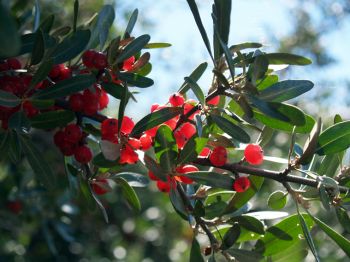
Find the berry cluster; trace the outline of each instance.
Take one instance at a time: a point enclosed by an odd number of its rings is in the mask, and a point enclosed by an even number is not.
[[[82,131],[80,126],[76,124],[69,124],[62,130],[57,131],[54,136],[54,142],[56,146],[60,149],[63,155],[68,156],[74,156],[77,161],[83,164],[85,164],[91,161],[93,155],[91,150],[86,144],[85,138],[88,134]]]

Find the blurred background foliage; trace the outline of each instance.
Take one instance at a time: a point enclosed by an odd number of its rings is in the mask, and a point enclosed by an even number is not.
[[[57,174],[59,183],[54,191],[48,191],[33,182],[31,170],[25,160],[10,165],[0,156],[0,261],[141,261],[145,262],[158,261],[188,261],[190,244],[192,239],[192,231],[188,224],[176,215],[166,195],[157,191],[153,182],[148,188],[136,188],[142,204],[141,213],[135,213],[129,208],[116,187],[112,192],[101,197],[110,217],[110,223],[106,224],[101,213],[93,201],[80,192],[73,193],[77,177],[68,180],[62,165],[63,158],[52,142],[52,133],[37,132],[32,135],[33,140],[45,153]],[[314,63],[301,77],[307,78],[321,67],[337,66],[338,61],[333,55],[332,46],[324,46],[324,37],[337,31],[341,26],[349,21],[350,1],[310,0],[286,1],[291,25],[291,29],[288,34],[278,37],[266,31],[267,40],[281,51],[292,52],[311,57]],[[323,112],[326,119],[333,118],[328,108],[334,104],[335,88],[341,89],[344,94],[349,90],[349,80],[345,70],[341,78],[334,79],[331,74],[321,78],[316,88],[318,93],[297,102],[301,108],[305,108],[312,113]],[[126,1],[80,0],[80,23],[86,21],[106,3],[115,5],[117,14],[116,25],[112,35],[119,31],[118,25],[123,25],[135,7],[146,5],[148,9],[158,8],[156,3],[148,1]],[[73,0],[54,1],[50,0],[39,0],[43,19],[49,14],[55,14],[55,28],[72,23]],[[34,0],[29,0],[1,1],[10,6],[14,16],[19,17],[20,29],[24,32],[31,29]],[[268,155],[285,156],[289,145],[290,139],[288,134],[281,133],[276,135],[274,141],[267,146],[272,148],[266,151]],[[168,53],[156,54],[153,60],[155,67],[159,66],[169,70],[169,65],[179,63],[185,73],[192,72],[191,64],[184,64],[182,60],[177,61]],[[148,109],[153,102],[165,102],[170,94],[176,90],[176,85],[170,84],[162,89],[161,96],[150,87],[149,93],[139,95],[139,97],[148,96],[145,104]],[[329,262],[341,261],[343,255],[329,240],[320,251],[321,260]],[[252,204],[253,210],[266,209],[266,201],[268,194],[276,188],[276,183],[266,181],[262,190]],[[140,21],[137,26],[139,31],[146,31],[152,36],[152,29],[155,24],[160,23],[162,18],[154,19],[149,15],[141,12]],[[162,82],[169,83],[169,76],[181,82],[185,75],[172,74],[164,76],[157,74],[157,68],[152,76],[157,83],[157,78],[167,78]],[[325,235],[313,229],[316,245],[326,240]],[[320,217],[332,225],[333,212],[321,212]],[[288,69],[281,77],[300,76],[300,72],[293,72]],[[173,1],[164,1],[168,9],[160,11],[164,15],[172,9]],[[142,107],[133,107],[133,113],[139,117]],[[317,212],[320,208],[319,203],[313,203],[312,211]],[[287,208],[288,212],[295,213],[294,207],[291,203]],[[190,41],[201,43],[199,38]],[[312,257],[308,255],[307,260],[312,261]],[[183,13],[190,13],[185,8]],[[277,169],[282,166],[272,166]],[[346,106],[350,101],[345,101]],[[202,61],[194,61],[198,64]]]

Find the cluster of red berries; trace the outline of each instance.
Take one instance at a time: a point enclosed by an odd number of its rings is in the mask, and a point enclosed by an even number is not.
[[[132,119],[124,115],[121,126],[119,131],[118,120],[113,118],[104,120],[101,124],[101,135],[103,140],[109,141],[115,144],[120,144],[120,152],[119,163],[124,164],[133,164],[137,162],[139,158],[136,152],[137,150],[141,150],[146,151],[151,147],[153,142],[152,137],[147,134],[143,134],[142,136],[138,138],[130,137],[130,134],[135,125]]]
[[[189,178],[185,175],[187,173],[199,171],[199,170],[196,166],[187,164],[187,165],[178,166],[176,169],[176,173],[170,176],[169,174],[167,177],[167,181],[162,181],[159,177],[155,176],[153,172],[149,171],[148,175],[151,180],[156,181],[157,188],[162,192],[168,193],[171,189],[175,189],[176,185],[176,181],[181,182],[185,184],[192,184],[193,180]]]
[[[56,146],[60,149],[63,155],[68,156],[74,156],[77,161],[83,164],[90,162],[93,156],[91,149],[86,145],[85,139],[88,134],[82,131],[80,126],[76,124],[69,124],[62,130],[57,131],[54,136],[54,142]]]

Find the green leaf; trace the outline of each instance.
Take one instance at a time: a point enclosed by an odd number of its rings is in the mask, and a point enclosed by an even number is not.
[[[53,25],[55,17],[52,13],[51,15],[47,16],[41,23],[39,26],[38,30],[41,30],[43,33],[48,34],[50,31]]]
[[[118,84],[106,82],[101,83],[101,84],[103,88],[106,92],[114,97],[114,98],[119,99],[121,100],[124,96],[126,87],[122,86]]]
[[[260,235],[264,235],[265,234],[264,225],[260,220],[254,217],[247,215],[241,215],[243,216],[238,216],[233,218],[232,221],[234,222],[238,222],[240,226],[246,229],[251,232],[253,232]]]
[[[335,209],[338,220],[343,227],[346,232],[349,233],[350,231],[350,219],[348,213],[347,215],[347,211],[340,207],[336,207]]]
[[[224,214],[227,214],[236,211],[245,205],[260,189],[263,183],[264,179],[263,177],[251,176],[253,177],[249,177],[250,183],[251,181],[251,185],[245,192],[239,193],[237,192],[232,198],[229,202],[227,207],[224,211]]]
[[[202,105],[205,105],[205,97],[203,92],[199,85],[194,80],[189,77],[185,77],[184,79],[188,84],[199,101]]]
[[[241,128],[229,120],[219,115],[214,115],[213,113],[210,117],[218,126],[218,127],[233,138],[241,142],[245,143],[249,143],[250,141],[250,136]]]
[[[321,127],[322,123],[321,124],[321,119],[318,119],[318,120],[314,126],[305,144],[303,149],[303,153],[299,159],[298,158],[297,163],[299,163],[303,165],[309,164],[311,162],[315,152],[317,146],[317,142],[319,135],[321,131]]]
[[[264,55],[260,55],[254,58],[254,62],[250,65],[248,73],[251,77],[251,80],[254,85],[257,81],[258,80],[264,77],[266,72],[267,72],[269,64],[268,65],[268,60]]]
[[[41,129],[52,129],[58,127],[63,127],[67,125],[67,124],[75,119],[75,115],[74,112],[66,110],[58,110],[56,111],[51,111],[38,114],[34,116],[30,119],[31,125],[33,127]]]
[[[233,45],[229,48],[232,53],[233,53],[246,49],[255,48],[259,48],[263,46],[262,44],[254,42],[244,42],[246,43],[236,44],[238,45]]]
[[[188,221],[188,216],[187,211],[185,207],[181,197],[179,193],[175,188],[171,188],[169,194],[169,198],[172,205],[173,205],[174,209],[180,217],[186,221]]]
[[[196,159],[203,149],[207,143],[208,139],[206,138],[199,137],[195,135],[190,138],[190,139],[185,145],[183,149],[182,149],[178,158],[177,163],[178,165],[182,165],[190,162]]]
[[[113,174],[109,177],[108,178],[112,179],[120,177],[121,178],[122,178],[129,183],[128,184],[132,187],[146,187],[149,183],[149,179],[145,176],[137,173],[131,172],[120,172],[122,173]]]
[[[121,127],[124,116],[125,109],[130,97],[130,93],[126,85],[125,88],[121,89],[122,92],[119,105],[118,112],[118,126]]]
[[[102,9],[100,11],[98,15],[95,23],[91,31],[91,36],[90,40],[88,44],[88,49],[96,47],[99,42],[99,44],[102,50],[108,37],[110,27],[113,25],[113,22],[115,18],[115,14],[114,7],[111,5],[104,5]]]
[[[198,183],[204,185],[210,186],[214,188],[219,188],[231,190],[234,182],[233,178],[227,174],[221,174],[209,171],[200,171],[196,172],[190,172],[185,174],[186,177],[188,177]]]
[[[119,79],[126,82],[130,85],[131,85],[142,88],[146,88],[152,86],[154,83],[155,82],[151,79],[138,74],[132,73],[122,73],[118,74]]]
[[[297,213],[284,219],[275,225],[270,227],[266,230],[266,234],[256,243],[254,251],[262,254],[265,256],[270,256],[282,252],[289,247],[300,241],[299,236],[303,232],[301,227],[299,217]],[[310,216],[306,214],[302,214],[305,221],[307,227],[311,228],[313,224],[312,220]]]
[[[31,59],[31,65],[36,65],[40,63],[44,55],[45,51],[45,45],[43,32],[39,29],[35,34],[35,40],[32,52]]]
[[[158,129],[155,137],[154,148],[156,156],[161,166],[165,171],[170,172],[171,172],[175,164],[175,161],[177,157],[178,151],[177,144],[172,131],[170,127],[166,125],[161,125]]]
[[[336,124],[328,128],[321,133],[318,140],[318,146],[315,152],[319,155],[327,155],[335,153],[340,152],[346,149],[350,146],[350,121],[345,121]]]
[[[324,208],[328,211],[330,210],[330,198],[326,190],[325,186],[321,183],[320,183],[318,190],[319,190],[319,194],[321,202]]]
[[[266,75],[262,80],[257,83],[257,86],[256,86],[259,91],[262,91],[274,84],[278,82],[279,79],[277,75]]]
[[[137,195],[133,188],[132,188],[124,178],[120,177],[116,177],[114,180],[122,187],[122,193],[124,197],[128,202],[135,210],[139,212],[141,209],[141,204]]]
[[[269,197],[267,202],[269,207],[275,210],[278,210],[284,208],[287,202],[287,195],[285,192],[281,191],[274,191]]]
[[[88,186],[89,192],[86,192],[85,195],[88,201],[91,197],[92,196],[95,202],[100,209],[102,213],[106,223],[109,223],[109,220],[107,212],[104,206],[95,193],[92,189],[90,183],[88,183]],[[84,185],[86,183],[81,183],[81,185]]]
[[[218,33],[223,42],[227,45],[228,43],[230,27],[230,23],[231,11],[232,1],[230,0],[216,0],[214,1],[213,12],[214,14],[217,19],[217,27]],[[223,50],[221,47],[219,42],[215,36],[215,32],[214,35],[213,41],[214,49],[214,57],[216,61],[223,54]]]
[[[103,153],[99,153],[93,158],[92,163],[96,166],[104,168],[109,168],[117,166],[120,166],[119,161],[112,161],[108,160],[104,157]]]
[[[77,26],[77,22],[79,10],[79,0],[75,0],[74,5],[74,9],[73,24],[73,31],[75,34]]]
[[[77,30],[76,32],[66,38],[59,44],[57,46],[50,54],[50,56],[54,60],[54,64],[58,64],[63,63],[74,58],[79,55],[82,51],[84,51],[87,44],[90,38],[91,34],[89,30]]]
[[[149,43],[143,47],[145,48],[143,49],[150,49],[161,48],[165,48],[173,46],[169,43]]]
[[[192,243],[192,245],[190,253],[190,257],[189,262],[204,262],[204,260],[201,254],[201,251],[200,246],[198,242],[194,236]]]
[[[36,147],[33,142],[29,141],[31,140],[26,137],[22,136],[20,136],[21,143],[23,148],[23,151],[27,158],[29,163],[33,170],[36,176],[37,180],[38,183],[42,183],[46,187],[49,189],[52,188],[55,182],[55,177],[50,165],[45,159],[40,151]]]
[[[144,117],[138,122],[137,122],[132,131],[130,135],[133,136],[141,134],[143,132],[159,125],[182,113],[183,109],[180,107],[167,107],[162,109],[161,109],[150,114]]]
[[[53,106],[54,106],[55,102],[54,100],[43,100],[39,99],[37,100],[31,100],[32,105],[36,108],[39,109],[47,109]]]
[[[0,57],[12,57],[18,55],[19,50],[20,52],[20,47],[21,43],[20,38],[18,34],[16,23],[14,19],[11,16],[10,12],[6,8],[3,2],[1,2],[0,5]]]
[[[290,120],[288,117],[278,110],[278,108],[280,105],[280,104],[272,102],[266,102],[256,97],[251,96],[249,98],[252,103],[252,105],[265,115],[272,118],[282,121],[286,122],[290,122]]]
[[[21,49],[18,55],[20,55],[28,53],[32,53],[36,38],[36,33],[29,33],[31,34],[26,34],[21,36],[21,43],[22,41]],[[46,48],[52,48],[56,43],[57,42],[56,39],[51,36],[47,35],[49,34],[44,34],[44,43]]]
[[[21,103],[21,99],[13,94],[9,92],[6,92],[2,90],[0,90],[0,106],[11,107],[15,107]]]
[[[9,124],[9,128],[15,129],[20,131],[21,130],[24,128],[28,128],[30,127],[30,123],[29,120],[26,115],[23,111],[19,111],[15,113],[9,118],[8,126]]]
[[[144,159],[145,165],[149,171],[150,171],[157,177],[161,180],[165,182],[167,182],[167,175],[166,173],[156,161],[147,155],[144,155]]]
[[[242,249],[236,249],[232,248],[225,251],[234,257],[239,261],[250,262],[260,262],[263,258],[264,257],[260,254],[255,252]]]
[[[53,66],[53,62],[52,58],[41,63],[39,67],[35,73],[34,74],[30,84],[33,87],[45,79],[46,79]]]
[[[146,34],[144,35],[142,35],[136,38],[125,47],[121,52],[117,58],[115,62],[116,63],[120,63],[134,55],[142,50],[146,44],[150,41],[150,36]]]
[[[203,74],[205,71],[208,65],[208,63],[206,62],[204,62],[200,64],[189,76],[192,80],[197,82]],[[187,81],[185,81],[179,89],[178,92],[181,94],[185,94],[190,88],[190,87]]]
[[[296,65],[308,65],[312,63],[312,62],[310,59],[297,55],[285,53],[267,53],[269,54],[264,54],[268,59],[269,60],[269,64],[277,65],[281,64]]]
[[[241,231],[240,227],[236,222],[226,233],[223,238],[222,244],[220,248],[220,249],[225,250],[231,247],[238,239],[240,235]]]
[[[43,90],[41,90],[34,94],[31,98],[36,99],[54,99],[63,97],[82,91],[87,88],[91,86],[96,80],[95,76],[90,74],[85,74],[83,75],[78,75],[68,79],[63,80],[57,83],[51,87]]]
[[[8,133],[9,134],[6,142],[7,144],[8,149],[7,154],[11,161],[15,164],[19,162],[21,158],[22,148],[22,144],[21,142],[19,133],[13,130]]]
[[[304,93],[307,92],[312,89],[314,85],[311,81],[305,80],[285,80],[287,81],[282,81],[274,84],[260,92],[259,98],[266,101],[277,102],[281,102],[286,101],[299,96]]]
[[[34,16],[33,31],[36,31],[37,30],[39,26],[41,13],[40,10],[39,1],[37,0],[35,0],[34,9]]]
[[[314,221],[330,238],[334,240],[341,249],[345,252],[348,257],[350,257],[350,241],[335,231],[330,227],[326,224],[317,218],[312,216],[311,216]]]
[[[124,37],[125,38],[131,35],[131,33],[136,23],[138,16],[138,9],[135,9],[131,15],[126,28],[125,30]]]
[[[201,35],[208,52],[214,63],[214,58],[212,54],[211,49],[210,43],[206,32],[202,22],[200,16],[197,5],[195,1],[196,0],[187,0],[187,2],[190,8],[196,23]]]

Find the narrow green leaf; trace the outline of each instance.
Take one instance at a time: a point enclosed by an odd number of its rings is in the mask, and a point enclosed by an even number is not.
[[[165,48],[173,46],[169,43],[149,43],[143,47],[145,48],[143,49],[148,49],[161,48]]]
[[[189,76],[192,80],[197,82],[203,74],[205,71],[208,65],[208,63],[206,62],[204,62],[200,64]],[[185,81],[182,85],[178,91],[181,94],[185,94],[190,88],[190,87],[187,81]]]
[[[130,36],[133,29],[136,23],[138,16],[138,9],[135,9],[131,15],[126,28],[125,30],[124,37],[125,38]]]
[[[26,54],[27,53],[31,53],[33,50],[34,45],[36,37],[36,34],[34,33],[29,33],[31,34],[26,34],[21,36],[21,43],[22,41],[21,49],[18,55]],[[44,38],[45,48],[52,48],[56,43],[57,42],[55,38],[47,34],[44,34]]]
[[[268,64],[268,60],[264,55],[260,55],[254,58],[254,62],[250,65],[249,69],[248,74],[251,75],[251,80],[254,85],[257,81],[258,80],[263,78],[268,69],[269,63]]]
[[[262,44],[253,42],[244,42],[246,43],[236,44],[238,45],[233,45],[229,48],[232,53],[233,53],[246,49],[255,48],[259,48],[263,46]]]
[[[67,124],[75,119],[75,115],[74,112],[66,110],[55,110],[57,111],[52,111],[41,113],[32,117],[30,120],[31,126],[36,128],[43,129],[50,129],[58,127],[63,127],[67,125]]]
[[[33,31],[36,31],[38,29],[40,22],[41,13],[40,10],[39,1],[37,0],[35,0],[34,9],[34,16]]]
[[[46,79],[53,66],[53,62],[52,58],[41,63],[39,67],[35,73],[34,74],[30,84],[33,88],[35,86],[42,81]]]
[[[192,245],[190,253],[190,257],[189,262],[204,262],[204,260],[201,254],[201,251],[200,246],[198,242],[194,236],[192,243]]]
[[[214,188],[220,188],[225,189],[232,190],[232,188],[234,180],[232,177],[227,174],[221,174],[213,172],[207,171],[199,171],[197,172],[192,172],[186,173],[185,177],[188,177],[198,183],[204,185],[210,186]]]
[[[203,149],[207,143],[208,139],[206,138],[202,138],[195,135],[190,138],[190,139],[185,145],[183,149],[181,151],[178,159],[177,162],[178,165],[182,165],[186,163],[188,163],[196,159]]]
[[[125,198],[128,202],[135,210],[139,212],[141,209],[141,204],[137,195],[133,188],[132,188],[124,178],[120,177],[116,177],[115,180],[122,188],[122,193]]]
[[[24,127],[26,129],[30,127],[30,123],[29,120],[26,115],[23,111],[18,111],[11,116],[8,123],[9,127],[10,128],[18,130],[23,130]]]
[[[268,75],[263,78],[265,79],[263,79],[257,83],[257,86],[256,86],[259,91],[262,91],[271,86],[274,84],[278,83],[279,78],[278,77],[277,75]]]
[[[350,121],[345,121],[336,124],[328,128],[321,133],[318,140],[318,146],[316,150],[316,153],[320,155],[326,155],[335,153],[340,152],[346,149],[350,146]]]
[[[125,88],[121,89],[122,91],[122,92],[119,105],[118,112],[118,126],[121,127],[124,116],[125,109],[130,97],[130,93],[127,86],[125,84]]]
[[[2,90],[0,90],[0,104],[1,106],[10,107],[14,107],[20,104],[21,103],[21,99],[13,94],[8,92],[6,92]]]
[[[96,80],[95,76],[90,74],[86,74],[84,75],[78,75],[71,78],[67,79],[61,81],[49,88],[42,90],[41,90],[34,94],[31,98],[36,99],[54,99],[67,96],[71,94],[79,92],[91,86]]]
[[[285,206],[287,202],[287,195],[285,192],[281,191],[274,191],[269,197],[267,202],[269,207],[275,210],[279,210],[285,207]]]
[[[39,31],[40,29],[43,33],[48,34],[49,34],[49,33],[52,28],[54,22],[55,16],[52,14],[51,14],[42,21],[38,29]]]
[[[31,100],[32,105],[36,108],[39,109],[47,109],[53,106],[54,106],[55,102],[54,100],[44,100],[38,99],[40,100]]]
[[[299,163],[303,165],[310,163],[315,152],[317,145],[318,138],[320,134],[321,130],[321,124],[322,126],[321,119],[318,119],[318,120],[315,124],[305,144],[303,149],[303,153],[299,159],[298,158],[297,163]]]
[[[73,23],[73,31],[75,34],[77,27],[77,22],[79,10],[79,0],[75,0],[74,4],[74,8]]]
[[[196,0],[187,0],[187,2],[190,8],[196,23],[201,35],[208,52],[214,63],[214,58],[212,54],[209,39],[206,32],[202,22],[200,16],[197,5],[195,1]]]
[[[150,41],[150,36],[146,34],[144,35],[142,35],[136,38],[125,47],[119,55],[116,60],[115,63],[120,63],[134,55],[143,49],[146,44]]]
[[[202,105],[205,105],[205,97],[203,92],[199,85],[194,80],[189,77],[185,77],[184,79],[188,84],[199,101]]]
[[[233,138],[241,142],[245,143],[249,143],[250,141],[250,137],[243,129],[236,125],[232,122],[225,118],[219,115],[214,115],[213,113],[210,117],[218,126],[218,127]]]
[[[125,89],[127,89],[127,88],[118,84],[106,82],[101,83],[101,84],[103,88],[107,93],[111,95],[115,98],[121,100],[123,97],[125,93]]]
[[[132,187],[146,187],[149,183],[149,179],[144,175],[132,172],[120,172],[122,173],[110,174],[112,175],[107,178],[111,179],[118,178],[118,177],[122,178]]]
[[[241,231],[240,227],[236,222],[226,233],[223,238],[222,244],[220,248],[220,249],[225,250],[231,247],[238,239],[240,235]]]
[[[266,102],[256,97],[251,96],[249,98],[255,108],[256,108],[261,112],[267,116],[274,118],[278,120],[286,122],[290,122],[290,119],[285,115],[280,112],[276,109],[275,105],[279,105],[276,103],[275,104],[272,102]]]
[[[286,101],[299,96],[304,93],[307,92],[312,89],[314,85],[311,81],[303,80],[285,80],[287,81],[282,81],[274,84],[260,92],[259,98],[266,101],[277,102],[281,102]]]
[[[346,232],[349,233],[350,231],[350,219],[348,213],[347,215],[347,211],[340,207],[336,207],[335,209],[338,220],[343,227]]]
[[[45,187],[49,188],[53,188],[53,186],[55,182],[55,177],[50,165],[45,159],[40,151],[35,147],[34,143],[30,141],[27,137],[21,136],[20,137],[23,148],[23,151],[27,158],[29,163],[37,177],[37,182],[39,183],[43,183]]]
[[[260,235],[264,235],[265,233],[264,224],[258,219],[252,216],[246,215],[243,215],[235,217],[231,220],[234,222],[238,222],[240,226],[250,231]]]
[[[119,161],[114,161],[108,160],[104,157],[103,153],[99,153],[93,158],[92,163],[96,166],[104,168],[111,168],[116,166],[120,166]]]
[[[55,64],[58,64],[63,63],[74,58],[79,55],[82,51],[84,51],[87,44],[89,40],[91,35],[90,30],[77,30],[76,32],[66,38],[59,44],[57,46],[52,52],[49,56],[53,58]]]
[[[262,261],[263,257],[261,254],[255,252],[242,249],[236,249],[232,248],[225,251],[234,257],[239,261],[250,262],[258,262]]]
[[[297,55],[285,53],[269,53],[264,55],[269,59],[269,64],[279,65],[279,64],[298,65],[308,65],[312,63],[312,62],[310,59]]]
[[[106,223],[109,223],[109,220],[107,212],[105,208],[102,203],[92,189],[90,183],[88,183],[89,193],[87,191],[85,194],[88,200],[90,200],[90,196],[92,196],[95,201],[95,202],[100,209],[102,213]],[[82,182],[81,184],[83,184]]]
[[[0,5],[0,57],[12,57],[18,55],[20,48],[21,43],[20,38],[18,34],[17,28],[15,20],[11,17],[9,10],[7,10],[3,2],[1,2]]]
[[[146,88],[152,86],[154,83],[155,82],[151,79],[138,74],[130,73],[120,73],[118,76],[120,80],[127,82],[130,86],[131,85],[142,88]]]
[[[21,142],[19,133],[13,130],[9,132],[8,141],[7,140],[8,146],[7,144],[8,148],[7,154],[11,161],[15,164],[19,162],[21,158],[22,150],[22,144]]]
[[[143,118],[138,122],[136,124],[131,133],[131,136],[139,135],[143,132],[159,125],[182,113],[183,109],[179,107],[167,107],[162,109],[161,109],[150,114],[149,114]]]
[[[317,218],[312,216],[311,216],[314,221],[330,238],[335,241],[340,248],[345,252],[348,257],[350,257],[350,241],[335,231],[330,227],[326,224]]]
[[[175,161],[177,157],[178,151],[177,144],[172,131],[170,127],[166,125],[161,125],[158,129],[155,137],[154,148],[156,156],[160,164],[160,165],[165,171],[170,172],[172,171],[175,164]]]
[[[44,55],[45,51],[45,45],[43,32],[39,29],[35,34],[35,40],[32,52],[31,59],[31,65],[36,65],[40,63]]]
[[[187,211],[185,207],[181,197],[179,193],[175,188],[171,188],[169,193],[169,197],[170,201],[174,208],[174,209],[179,216],[186,221],[188,221],[188,216]]]

